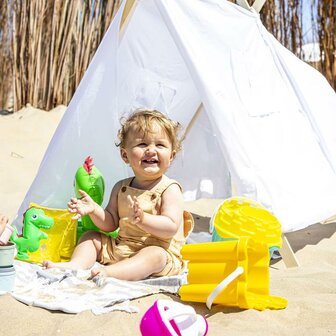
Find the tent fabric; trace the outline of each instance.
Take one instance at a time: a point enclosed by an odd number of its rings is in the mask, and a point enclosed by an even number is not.
[[[18,212],[17,225],[20,226],[20,217],[31,201],[50,207],[65,207],[69,198],[74,195],[73,182],[75,172],[86,156],[91,155],[106,179],[106,190],[110,190],[115,182],[132,174],[119,157],[119,151],[115,144],[121,119],[137,107],[157,108],[180,122],[185,129],[191,126],[183,143],[183,150],[177,157],[168,174],[182,183],[186,201],[201,198],[226,198],[231,196],[233,185],[237,195],[253,199],[266,207],[277,216],[285,232],[296,230],[326,219],[336,213],[336,132],[332,129],[336,123],[336,95],[323,76],[282,46],[263,26],[257,13],[223,0],[140,0],[137,4],[127,25],[121,34],[119,29],[124,2],[113,21],[72,99],[43,159],[37,174]],[[104,204],[110,196],[106,194]],[[193,119],[197,109],[199,114]]]

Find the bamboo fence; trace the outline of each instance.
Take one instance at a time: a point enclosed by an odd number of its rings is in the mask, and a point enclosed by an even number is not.
[[[336,0],[330,0],[316,1],[317,7],[317,18],[316,16],[318,37],[320,47],[321,67],[321,71],[333,87],[336,88]]]
[[[0,109],[4,108],[17,110],[29,103],[38,108],[49,110],[60,104],[67,105],[85,72],[117,9],[122,0],[12,0],[10,1],[0,1]],[[298,57],[302,57],[302,4],[304,0],[290,0],[284,1],[268,0],[261,11],[261,19],[269,31],[284,45],[295,53]],[[316,30],[317,41],[320,46],[321,62],[314,65],[323,73],[334,88],[336,88],[336,57],[335,53],[336,35],[336,0],[311,0],[311,4],[317,8],[317,12],[312,17],[312,23]]]
[[[304,56],[301,54],[302,46],[302,0],[290,0],[286,1],[268,0],[265,4],[261,14],[261,19],[266,27],[282,44],[293,52],[299,57]]]
[[[5,108],[10,105],[12,105],[10,101],[12,94],[12,76],[13,58],[12,58],[10,45],[11,41],[11,36],[10,23],[12,19],[11,15],[12,11],[11,5],[6,1],[1,1],[0,4],[0,109]]]
[[[100,1],[92,0],[14,0],[13,27],[13,39],[12,44],[13,48],[14,110],[18,109],[28,102],[35,106],[48,110],[60,104],[67,104],[71,98],[110,23],[115,12],[119,1],[113,0]]]

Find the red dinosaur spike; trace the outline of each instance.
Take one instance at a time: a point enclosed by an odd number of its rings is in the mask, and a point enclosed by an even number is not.
[[[90,156],[88,156],[85,160],[83,166],[85,170],[86,170],[89,175],[92,173],[92,167],[94,166],[92,157]]]

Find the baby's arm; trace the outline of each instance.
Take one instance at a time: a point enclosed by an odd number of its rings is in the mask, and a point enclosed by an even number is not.
[[[160,215],[154,215],[143,212],[136,197],[132,199],[129,195],[128,199],[131,211],[131,221],[145,231],[159,237],[166,238],[173,237],[177,232],[182,222],[183,214],[183,199],[180,187],[176,184],[173,184],[168,187],[162,195]]]
[[[68,204],[68,208],[71,213],[75,213],[72,219],[77,219],[85,215],[89,215],[95,225],[103,231],[110,232],[115,230],[118,226],[119,220],[117,208],[117,195],[121,184],[117,183],[112,190],[109,202],[105,210],[95,202],[92,199],[88,194],[81,190],[79,191],[82,197],[80,198],[72,198]]]

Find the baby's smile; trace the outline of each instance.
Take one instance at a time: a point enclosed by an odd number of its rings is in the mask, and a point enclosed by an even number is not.
[[[156,159],[152,158],[150,159],[143,159],[142,162],[146,164],[157,164],[159,161]]]

